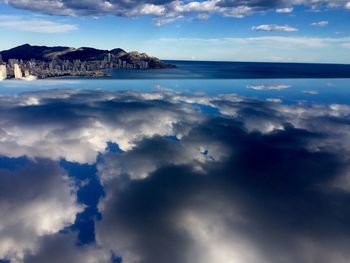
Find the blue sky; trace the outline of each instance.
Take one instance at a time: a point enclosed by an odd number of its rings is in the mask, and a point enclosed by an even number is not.
[[[128,1],[124,0],[116,1],[76,1],[56,0],[52,1],[0,0],[0,33],[3,39],[0,43],[0,50],[7,49],[26,43],[37,45],[60,45],[76,47],[89,46],[104,49],[120,47],[128,51],[135,50],[143,51],[164,59],[247,61],[262,61],[350,63],[350,2],[346,0],[292,0],[288,1],[262,0],[223,0],[185,1],[162,0]]]

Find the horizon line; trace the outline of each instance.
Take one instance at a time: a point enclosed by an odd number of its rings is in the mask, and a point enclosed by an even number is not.
[[[220,60],[212,59],[214,60],[196,59],[174,59],[162,58],[158,57],[162,61],[171,61],[192,62],[207,62],[228,63],[254,63],[287,64],[313,64],[317,65],[321,64],[330,65],[341,65],[350,66],[350,63],[325,62],[319,62],[297,61],[259,61],[261,60],[256,61],[230,60]],[[56,45],[52,46],[44,45],[39,45],[31,44],[27,42],[23,44],[7,49],[0,50],[0,53],[4,51],[6,51],[19,47],[28,45],[34,47],[64,47],[77,49],[84,48],[93,48],[91,49],[110,51],[114,49],[121,49],[129,53],[132,52],[137,52],[149,54],[148,52],[135,50],[127,51],[123,48],[119,47],[117,47],[110,49],[102,49],[95,47],[83,46],[77,47],[62,45]]]

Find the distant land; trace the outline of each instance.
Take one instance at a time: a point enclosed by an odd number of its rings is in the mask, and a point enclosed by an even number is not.
[[[120,79],[269,79],[302,78],[350,78],[350,64],[291,63],[265,62],[237,62],[191,61],[161,60],[139,52],[127,52],[120,48],[109,50],[103,50],[87,47],[80,48],[35,46],[27,44],[11,49],[0,52],[0,80],[9,79],[19,79],[28,80],[65,77],[109,78]]]
[[[109,69],[136,69],[140,70],[153,69],[162,69],[175,67],[174,65],[168,64],[155,57],[151,57],[145,53],[141,53],[136,51],[131,52],[127,52],[121,48],[117,48],[112,50],[103,50],[87,47],[76,48],[56,46],[57,47],[37,46],[33,46],[26,44],[11,49],[0,52],[0,80],[8,78],[25,79],[29,80],[39,78],[44,78],[66,76],[106,77],[106,75],[102,70]]]

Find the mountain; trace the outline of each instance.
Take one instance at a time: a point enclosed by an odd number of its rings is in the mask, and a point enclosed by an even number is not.
[[[27,61],[32,59],[41,61],[62,60],[76,60],[87,61],[102,60],[109,56],[113,59],[125,61],[128,63],[136,63],[141,61],[148,62],[149,68],[164,68],[175,67],[163,62],[157,58],[149,56],[147,54],[134,51],[129,53],[122,49],[118,48],[111,50],[101,50],[93,48],[87,47],[76,48],[57,46],[58,47],[37,46],[33,46],[26,44],[8,50],[2,51],[0,53],[2,57],[3,61],[7,62],[10,59],[15,59]]]

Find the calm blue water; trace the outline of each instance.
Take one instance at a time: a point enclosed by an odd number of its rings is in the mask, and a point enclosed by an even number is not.
[[[52,89],[99,89],[112,91],[129,90],[148,92],[161,89],[169,89],[187,93],[201,93],[212,95],[233,93],[259,99],[279,99],[283,103],[294,103],[302,100],[311,102],[324,103],[350,103],[350,65],[314,64],[268,63],[222,62],[168,61],[168,63],[175,64],[177,68],[158,70],[108,70],[113,78],[99,79],[69,78],[51,79],[29,82],[10,80],[0,82],[0,94],[15,94],[32,91]]]
[[[142,71],[128,70],[111,70],[106,72],[111,74],[113,78],[120,79],[258,79],[281,78],[350,78],[350,65],[318,64],[286,63],[229,62],[211,62],[189,61],[168,61],[166,62],[177,66],[176,68],[157,70]]]
[[[350,104],[350,79],[205,79],[161,79],[157,80],[153,79],[138,80],[92,79],[71,79],[59,80],[54,80],[42,80],[30,82],[13,80],[9,80],[0,82],[0,94],[18,94],[24,92],[39,91],[57,89],[81,89],[117,91],[132,90],[136,91],[149,92],[155,91],[161,89],[169,89],[185,93],[203,93],[208,95],[229,94],[233,93],[239,95],[261,99],[280,99],[283,104],[297,103],[300,100],[319,103],[335,103]]]

